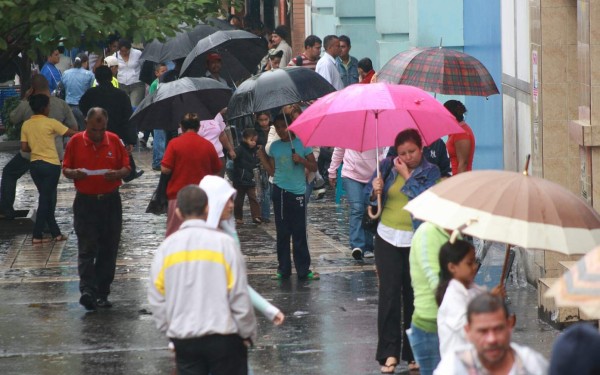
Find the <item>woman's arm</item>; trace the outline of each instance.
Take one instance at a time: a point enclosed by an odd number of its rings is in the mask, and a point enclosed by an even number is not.
[[[467,171],[470,153],[471,151],[471,141],[467,139],[462,139],[464,140],[459,140],[455,142],[455,147],[458,163],[457,173],[462,173]]]
[[[21,142],[21,151],[24,152],[31,152],[31,149],[28,143],[29,142]]]

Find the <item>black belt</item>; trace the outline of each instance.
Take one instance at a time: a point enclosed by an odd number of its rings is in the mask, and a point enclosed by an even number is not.
[[[117,189],[113,191],[108,193],[98,194],[86,194],[78,192],[77,191],[77,196],[87,199],[98,200],[102,200],[117,194],[119,193],[119,189]]]

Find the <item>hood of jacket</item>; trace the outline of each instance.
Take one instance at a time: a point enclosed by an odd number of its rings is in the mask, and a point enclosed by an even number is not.
[[[211,175],[207,175],[200,182],[199,187],[205,191],[208,197],[208,206],[209,210],[206,222],[208,227],[217,229],[218,228],[222,229],[235,238],[237,238],[235,227],[235,220],[233,215],[227,220],[221,220],[221,215],[227,201],[236,195],[236,190],[224,179],[218,176]]]

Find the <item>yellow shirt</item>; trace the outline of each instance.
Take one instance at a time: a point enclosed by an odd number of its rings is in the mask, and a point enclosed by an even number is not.
[[[62,136],[68,131],[67,127],[58,121],[47,117],[43,115],[33,115],[31,118],[23,123],[21,131],[21,142],[27,142],[31,150],[31,161],[41,160],[56,165],[60,165],[59,159],[54,139],[56,135]]]
[[[404,185],[405,180],[399,173],[394,182],[387,191],[387,198],[381,216],[381,223],[388,227],[398,230],[407,231],[412,231],[412,222],[411,217],[408,211],[404,210],[404,206],[408,203],[408,197],[400,191]]]

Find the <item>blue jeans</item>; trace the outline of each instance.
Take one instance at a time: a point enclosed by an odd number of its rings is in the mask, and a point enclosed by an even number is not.
[[[411,328],[407,332],[410,343],[415,360],[420,365],[420,375],[431,375],[438,365],[441,359],[439,348],[439,339],[436,331],[431,333],[424,331],[416,327],[411,322]]]
[[[154,129],[153,138],[153,147],[152,168],[156,169],[160,168],[162,159],[164,155],[166,143],[166,135],[164,129]]]
[[[262,170],[260,175],[261,177],[260,185],[261,183],[261,200],[260,204],[261,210],[261,219],[270,219],[270,213],[271,201],[273,186],[268,179],[269,177],[267,173]]]
[[[37,160],[30,163],[30,173],[39,194],[39,198],[35,224],[33,230],[33,238],[38,239],[42,238],[45,225],[47,225],[53,238],[60,236],[61,232],[55,218],[55,210],[57,202],[57,186],[59,181],[61,170],[60,165],[55,165],[41,160]]]
[[[363,251],[373,251],[374,247],[373,242],[373,235],[369,232],[363,229],[362,224],[362,220],[365,210],[364,196],[363,189],[367,184],[346,177],[342,177],[342,181],[349,205],[349,230],[350,246],[352,249],[359,248]]]

